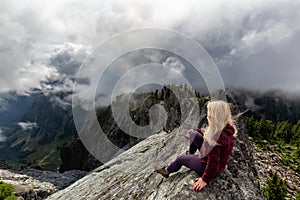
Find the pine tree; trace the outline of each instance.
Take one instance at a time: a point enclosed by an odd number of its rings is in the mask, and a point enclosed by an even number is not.
[[[272,200],[284,200],[287,194],[287,189],[286,182],[280,178],[277,174],[278,173],[273,173],[275,174],[272,174],[271,178],[267,180],[267,185],[265,189],[264,190],[264,194],[267,199]]]
[[[292,125],[287,121],[281,121],[280,123],[279,121],[276,127],[275,134],[274,136],[276,137],[274,139],[278,140],[282,140],[286,142],[286,143],[290,143],[291,140],[293,135],[292,130]]]
[[[158,90],[156,88],[154,96],[156,98],[158,98]]]
[[[161,90],[160,97],[160,99],[165,99],[165,88],[164,86]]]

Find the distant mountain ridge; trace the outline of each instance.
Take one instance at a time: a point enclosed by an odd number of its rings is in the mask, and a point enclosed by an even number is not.
[[[62,171],[73,169],[74,162],[77,162],[75,156],[67,152],[76,151],[80,144],[76,140],[78,138],[72,115],[71,107],[61,106],[56,102],[52,98],[63,98],[65,94],[56,94],[56,96],[46,96],[40,93],[36,93],[31,96],[15,96],[10,105],[16,105],[12,111],[17,113],[11,114],[17,117],[11,123],[3,112],[0,112],[0,123],[7,128],[2,132],[6,137],[6,142],[0,142],[0,157],[15,163],[22,162],[26,166],[55,171],[63,164],[64,166]],[[231,97],[241,111],[250,110],[243,115],[248,116],[253,115],[258,118],[263,116],[275,120],[288,120],[295,122],[300,119],[300,100],[287,98],[284,94],[277,92],[260,93],[242,90],[230,92]],[[136,99],[130,106],[130,113],[134,121],[139,125],[147,125],[149,122],[149,108],[155,104],[160,104],[164,106],[169,115],[167,123],[163,130],[168,131],[180,126],[180,106],[174,95],[166,87],[162,90],[141,94],[136,94],[134,98]],[[127,146],[127,149],[141,141],[141,140],[128,135],[119,129],[113,118],[110,106],[97,109],[98,120],[106,133],[109,139],[121,148]],[[17,124],[18,122],[31,123],[36,123],[36,126],[24,130]],[[202,106],[209,99],[196,92],[196,100],[201,101]],[[172,86],[183,92],[192,93],[194,92],[182,86]],[[77,165],[76,169],[85,170],[90,170],[91,166],[82,165]],[[91,163],[95,163],[92,156],[87,153],[82,157],[83,161],[89,157]],[[100,164],[97,162],[94,168]]]
[[[265,92],[261,92],[246,90],[236,90],[231,92],[231,93],[240,109],[243,110],[249,109],[249,112],[245,113],[245,116],[249,116],[249,117],[253,115],[256,119],[263,117],[270,120],[274,121],[274,122],[286,120],[292,123],[292,124],[296,124],[300,118],[300,97],[296,95],[287,94],[282,91],[278,90],[272,90]]]

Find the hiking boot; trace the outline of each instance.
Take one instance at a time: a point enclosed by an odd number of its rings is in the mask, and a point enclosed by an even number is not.
[[[163,177],[168,178],[169,176],[169,171],[168,173],[165,169],[165,167],[161,167],[158,165],[156,166],[155,167],[155,171],[163,176]]]

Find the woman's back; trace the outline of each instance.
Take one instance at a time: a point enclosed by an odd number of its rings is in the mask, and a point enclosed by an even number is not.
[[[234,142],[234,136],[235,131],[234,127],[228,124],[227,124],[220,135],[218,140],[217,141],[217,145],[213,147],[211,151],[205,157],[200,159],[201,163],[206,166],[205,169],[202,179],[206,181],[207,182],[211,181],[216,175],[221,174],[224,170],[227,164],[233,148]]]

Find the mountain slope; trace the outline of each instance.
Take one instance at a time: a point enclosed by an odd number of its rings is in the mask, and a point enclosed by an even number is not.
[[[64,143],[76,137],[77,132],[76,132],[73,120],[71,109],[63,109],[61,106],[57,105],[52,101],[50,96],[45,96],[42,94],[38,94],[35,98],[32,104],[24,114],[18,126],[16,123],[6,135],[6,141],[0,144],[0,157],[5,160],[21,162],[22,164],[47,170],[56,171],[61,162],[59,157],[60,153],[60,149]],[[23,127],[20,125],[23,124]]]
[[[177,173],[172,174],[169,179],[165,179],[160,175],[154,172],[153,167],[156,164],[166,164],[174,160],[176,156],[183,153],[188,147],[188,139],[186,136],[186,128],[182,129],[176,129],[169,133],[163,132],[151,136],[117,157],[93,171],[88,175],[67,188],[56,193],[48,198],[54,200],[65,199],[221,199],[263,199],[259,189],[255,182],[256,172],[251,152],[247,140],[247,136],[242,128],[239,135],[236,139],[234,149],[228,165],[223,174],[214,180],[205,188],[200,193],[192,190],[193,181],[198,175],[184,167]]]

